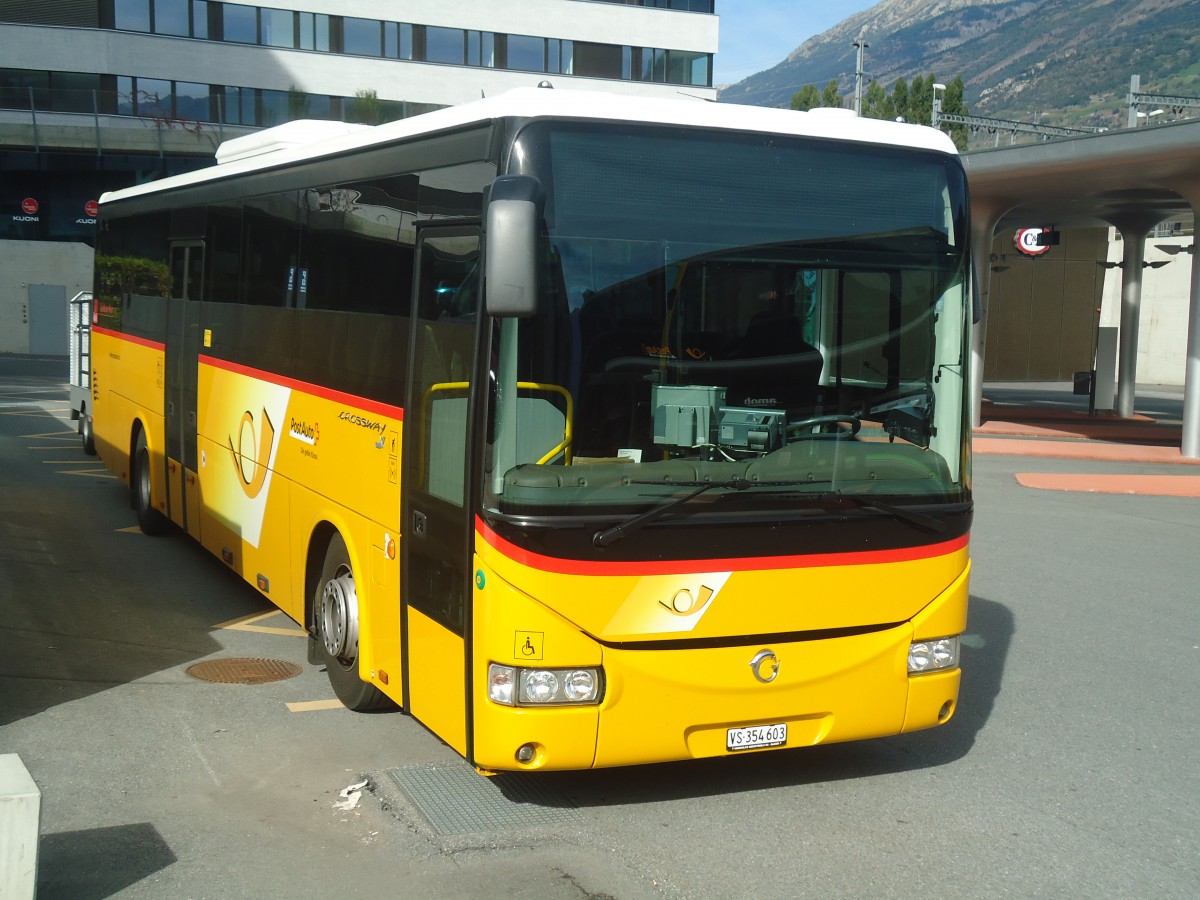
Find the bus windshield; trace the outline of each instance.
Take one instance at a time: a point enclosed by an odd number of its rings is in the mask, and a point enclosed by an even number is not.
[[[968,457],[964,450],[964,362],[969,324],[965,178],[954,156],[908,148],[762,134],[558,122],[529,124],[517,138],[510,168],[539,179],[546,196],[538,315],[497,321],[491,341],[495,381],[485,473],[485,506],[502,515],[643,515],[693,497],[695,509],[799,511],[855,498],[908,506],[966,502],[969,495]]]

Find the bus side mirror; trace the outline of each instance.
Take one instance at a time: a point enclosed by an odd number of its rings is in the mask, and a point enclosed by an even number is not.
[[[486,305],[489,314],[496,317],[525,317],[534,315],[537,308],[537,250],[541,218],[541,186],[537,179],[529,176],[500,176],[492,184],[486,210],[485,277]]]

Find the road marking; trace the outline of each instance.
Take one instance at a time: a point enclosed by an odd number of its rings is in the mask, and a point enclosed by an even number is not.
[[[1066,474],[1036,473],[1017,473],[1015,479],[1024,487],[1048,490],[1116,494],[1182,497],[1200,497],[1200,477],[1189,475],[1132,475],[1076,473]]]
[[[339,709],[345,709],[344,705],[337,699],[310,701],[286,703],[285,705],[290,712],[302,712],[319,711]]]
[[[283,628],[257,625],[253,623],[282,614],[279,610],[275,610],[265,613],[248,615],[212,626],[212,629],[235,630],[278,635],[308,637],[307,632],[299,628]]]
[[[102,469],[98,468],[93,470],[60,470],[58,474],[92,477],[96,478],[115,479],[118,477]]]
[[[140,526],[135,525],[123,528],[117,529],[116,528],[116,532],[120,533],[141,534],[142,532]]]

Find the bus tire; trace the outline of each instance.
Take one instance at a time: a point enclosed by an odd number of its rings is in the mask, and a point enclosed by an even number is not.
[[[131,502],[141,531],[147,535],[161,535],[167,531],[169,520],[158,510],[153,507],[152,502],[150,458],[144,432],[139,430],[130,463],[130,480]]]
[[[97,455],[94,440],[93,427],[92,418],[85,408],[80,411],[78,430],[81,440],[82,448],[86,455],[93,456]]]
[[[313,611],[318,652],[325,665],[328,678],[336,696],[349,709],[360,713],[388,708],[392,702],[376,686],[362,680],[359,674],[359,619],[355,578],[344,539],[336,532],[330,540],[314,594]]]

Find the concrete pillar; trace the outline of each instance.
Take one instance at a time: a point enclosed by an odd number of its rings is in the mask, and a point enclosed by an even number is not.
[[[1188,333],[1185,368],[1185,386],[1182,427],[1181,456],[1188,458],[1200,458],[1200,259],[1195,246],[1198,241],[1194,237],[1190,261],[1191,268]],[[1200,222],[1200,178],[1196,178],[1181,191],[1190,204],[1195,218]]]
[[[1200,458],[1200,255],[1195,251],[1195,238],[1190,259],[1191,274],[1188,333],[1185,369],[1185,386],[1182,427],[1181,456],[1188,458]]]
[[[41,800],[40,791],[17,754],[1,754],[0,759],[0,897],[15,900],[31,900],[35,896]]]
[[[1121,315],[1118,349],[1118,367],[1117,392],[1115,412],[1122,418],[1130,418],[1134,415],[1138,340],[1142,280],[1145,252],[1145,240],[1150,230],[1161,220],[1161,216],[1139,212],[1132,212],[1127,214],[1113,217],[1110,221],[1122,234],[1123,242]]]

